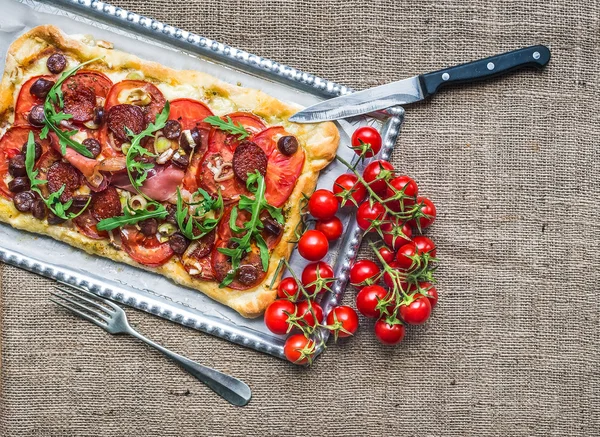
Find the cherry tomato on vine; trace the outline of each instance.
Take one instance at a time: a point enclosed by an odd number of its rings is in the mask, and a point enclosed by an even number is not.
[[[307,353],[309,355],[313,349],[314,345],[314,341],[305,337],[303,334],[295,334],[288,337],[284,346],[284,354],[289,361],[299,365],[306,364],[308,361]]]
[[[332,267],[324,261],[318,261],[320,262],[309,263],[304,269],[301,276],[302,283],[306,291],[310,293],[314,293],[319,285],[320,284],[315,283],[319,278],[321,279],[320,290],[327,291],[322,287],[326,286],[330,287],[334,280],[334,273]]]
[[[395,288],[394,287],[394,282],[390,274],[386,271],[383,276],[384,283],[391,289]],[[401,269],[400,264],[394,259],[395,260],[387,264],[394,270],[396,270],[400,271]]]
[[[338,201],[333,192],[323,189],[317,189],[310,197],[308,204],[308,210],[313,217],[324,220],[333,218],[337,212],[339,206]]]
[[[357,295],[356,302],[357,309],[365,316],[371,318],[376,318],[382,315],[377,307],[379,301],[384,300],[388,294],[388,291],[384,288],[378,285],[369,285],[361,289]]]
[[[299,289],[298,285],[296,281],[293,277],[286,277],[281,280],[278,287],[278,298],[285,299],[296,300],[300,297],[299,293]]]
[[[380,318],[375,324],[374,328],[376,336],[382,344],[389,345],[395,345],[401,342],[405,335],[405,329],[404,325],[400,324],[394,324],[390,325],[384,318]]]
[[[270,331],[276,334],[282,335],[287,333],[289,327],[288,320],[288,314],[295,314],[296,308],[295,304],[286,299],[278,299],[269,305],[266,310],[264,316],[264,320],[265,324]]]
[[[421,212],[428,217],[419,217],[418,219],[421,229],[425,229],[433,224],[435,220],[437,212],[434,204],[429,198],[423,197],[417,197],[417,204],[422,204]]]
[[[380,273],[380,268],[373,261],[367,260],[357,260],[352,266],[349,273],[350,281],[351,285],[364,285],[365,281],[371,279],[373,283]]]
[[[385,198],[388,199],[395,195],[396,192],[402,192],[403,194],[402,198],[400,199],[389,200],[386,204],[389,208],[396,212],[403,211],[407,207],[414,204],[418,193],[418,187],[415,181],[407,175],[401,175],[393,178],[389,181],[389,185],[386,190]]]
[[[419,283],[419,287],[422,291],[423,289],[427,295],[426,297],[428,298],[431,305],[432,311],[435,306],[436,306],[438,299],[438,293],[435,287],[432,283],[426,282],[421,282]]]
[[[429,299],[424,296],[417,296],[412,302],[407,305],[401,305],[399,311],[401,318],[407,323],[413,325],[420,325],[426,322],[429,318],[431,314],[431,305]]]
[[[358,226],[363,230],[367,230],[372,224],[373,220],[381,220],[385,213],[385,209],[380,203],[374,202],[371,206],[370,202],[366,201],[360,205],[357,211],[356,218]],[[374,228],[369,231],[374,233]]]
[[[322,232],[326,237],[330,241],[334,241],[341,237],[343,230],[343,225],[341,221],[338,217],[335,216],[329,219],[318,220],[315,225],[315,229]]]
[[[358,206],[367,196],[367,190],[363,184],[358,182],[358,178],[355,174],[347,173],[339,176],[334,183],[333,191],[336,196],[339,203],[343,202],[342,201],[343,192],[346,191],[350,192],[352,197]],[[345,204],[346,205],[353,202],[349,199]]]
[[[393,174],[394,168],[388,161],[380,160],[375,160],[368,164],[363,171],[363,178],[365,181],[375,193],[383,195],[387,189],[386,179],[391,179],[391,174]],[[383,171],[390,174],[384,178],[378,179],[378,175]]]
[[[361,152],[361,148],[368,145],[366,153],[363,155],[366,157],[371,157],[380,152],[382,141],[380,133],[374,128],[369,126],[365,126],[357,129],[352,135],[351,142],[356,154],[360,156]]]
[[[388,264],[389,264],[394,261],[395,257],[395,253],[387,246],[383,246],[378,249],[379,254],[384,261]]]
[[[412,229],[408,222],[401,225],[398,222],[397,218],[390,218],[387,214],[383,219],[384,221],[380,227],[380,228],[383,233],[383,242],[394,249],[397,249],[403,245],[411,242],[411,240],[413,233]]]
[[[315,302],[311,302],[313,312],[312,313],[309,307],[308,301],[303,301],[297,304],[297,308],[296,315],[303,318],[300,323],[311,327],[315,327],[317,323],[323,323],[323,311],[319,304]]]
[[[418,250],[415,243],[411,242],[400,247],[396,255],[397,268],[408,271],[413,269],[419,265],[418,262],[413,265],[413,257],[417,254]]]
[[[347,332],[340,330],[337,331],[337,336],[341,338],[352,336],[357,331],[359,324],[358,316],[355,310],[348,306],[337,306],[331,310],[327,317],[327,325],[334,325],[336,322],[341,323],[342,328]],[[329,330],[334,334],[335,330]]]
[[[417,236],[413,238],[413,242],[416,246],[419,254],[428,253],[433,257],[435,257],[437,253],[436,247],[433,241],[429,238],[425,236]]]
[[[310,261],[317,261],[323,258],[327,253],[329,249],[329,244],[327,238],[321,231],[315,230],[307,230],[300,238],[298,244],[298,250],[301,256]]]

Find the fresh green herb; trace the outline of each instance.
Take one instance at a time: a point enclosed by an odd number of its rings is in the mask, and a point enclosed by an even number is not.
[[[231,117],[227,116],[227,122],[217,116],[209,116],[203,120],[203,121],[212,125],[223,131],[233,134],[238,136],[238,140],[242,140],[248,137],[250,134],[243,126],[241,123],[235,124]]]
[[[47,180],[42,180],[37,178],[39,171],[34,169],[35,159],[35,139],[32,131],[29,132],[25,157],[25,162],[26,172],[30,180],[31,190],[37,193],[45,203],[48,208],[58,217],[64,220],[69,220],[77,217],[83,213],[87,208],[92,198],[89,198],[86,204],[78,213],[66,213],[73,203],[72,199],[65,203],[60,202],[60,197],[64,191],[66,185],[64,185],[57,191],[49,195],[46,199],[38,187],[47,183]]]
[[[150,152],[141,145],[141,141],[145,138],[152,135],[157,131],[164,127],[169,116],[170,108],[169,102],[167,100],[161,113],[157,115],[154,123],[150,123],[143,131],[136,135],[130,129],[126,128],[128,134],[131,139],[131,144],[126,156],[126,163],[128,175],[131,183],[137,192],[152,201],[152,199],[148,198],[145,194],[141,193],[139,189],[148,176],[148,172],[156,165],[152,162],[136,161],[136,158],[141,158],[145,156],[156,157],[156,155]]]
[[[245,232],[242,237],[232,237],[231,240],[239,245],[235,248],[219,248],[218,251],[231,258],[232,269],[224,279],[219,287],[224,287],[230,284],[234,279],[243,257],[252,250],[252,242],[254,241],[260,252],[261,261],[263,270],[267,272],[269,261],[269,250],[266,242],[261,234],[263,226],[260,215],[263,210],[267,210],[269,213],[278,223],[283,225],[284,219],[281,209],[274,207],[267,202],[265,196],[266,186],[264,177],[257,170],[254,174],[250,174],[247,181],[247,187],[250,192],[254,194],[254,199],[241,195],[239,204],[232,209],[229,226],[234,233],[238,233]],[[235,224],[238,212],[238,208],[250,212],[251,216],[250,220],[240,227]]]
[[[177,203],[176,218],[179,228],[184,236],[191,240],[196,240],[201,238],[214,229],[223,215],[224,204],[220,191],[217,199],[213,199],[206,191],[200,188],[192,196],[192,198],[201,197],[200,201],[188,203],[184,207],[184,202],[181,196],[181,193],[178,187],[177,192]],[[219,213],[214,217],[207,217],[207,214],[212,211]],[[190,214],[191,206],[195,206],[194,212]]]
[[[168,214],[168,212],[164,206],[157,202],[149,202],[142,210],[131,210],[127,205],[124,209],[124,215],[101,220],[96,226],[99,231],[110,230],[128,225],[132,225],[144,220],[151,218],[164,219]],[[149,209],[150,206],[153,209]]]
[[[58,137],[62,155],[65,155],[67,146],[86,157],[93,158],[92,153],[84,146],[71,138],[79,130],[64,131],[58,127],[62,121],[71,119],[73,115],[55,111],[57,105],[61,110],[64,106],[63,94],[61,87],[64,81],[86,65],[94,62],[102,58],[94,58],[94,59],[84,62],[73,68],[63,73],[50,90],[44,102],[45,125],[40,134],[41,139],[46,139],[51,129]]]

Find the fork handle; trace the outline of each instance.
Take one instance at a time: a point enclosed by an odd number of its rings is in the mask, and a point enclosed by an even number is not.
[[[130,329],[130,334],[156,349],[174,361],[192,375],[212,389],[216,393],[232,404],[238,406],[245,406],[250,400],[252,395],[250,387],[240,380],[198,363],[171,351],[147,338],[135,330]]]

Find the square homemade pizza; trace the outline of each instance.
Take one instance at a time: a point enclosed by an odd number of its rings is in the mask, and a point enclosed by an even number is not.
[[[87,252],[156,272],[184,286],[194,288],[248,317],[259,316],[275,298],[280,260],[290,258],[304,196],[314,192],[319,172],[334,158],[340,137],[334,123],[300,125],[287,121],[300,108],[280,101],[260,91],[233,85],[199,71],[178,71],[114,49],[110,43],[80,36],[68,36],[55,26],[38,26],[20,37],[9,47],[0,93],[0,220],[20,229],[49,236]]]

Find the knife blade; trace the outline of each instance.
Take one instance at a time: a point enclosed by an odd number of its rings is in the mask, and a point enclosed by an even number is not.
[[[290,121],[300,123],[311,123],[341,119],[385,109],[398,105],[404,105],[423,100],[434,94],[441,88],[447,85],[470,82],[485,79],[504,74],[519,68],[528,67],[542,68],[550,61],[550,52],[548,48],[542,45],[536,45],[437,71],[416,76],[351,94],[330,99],[304,109],[290,117]]]

